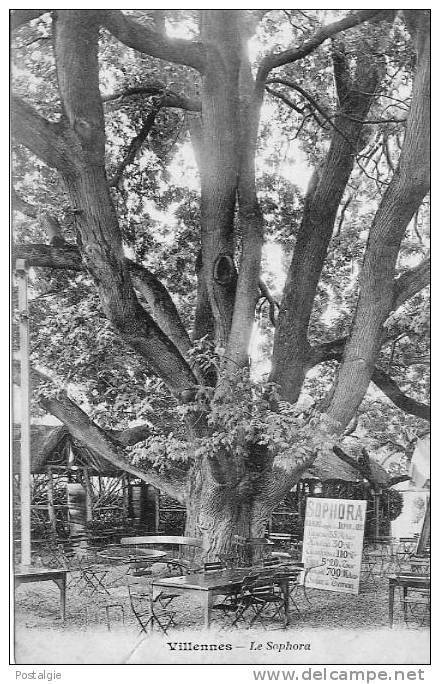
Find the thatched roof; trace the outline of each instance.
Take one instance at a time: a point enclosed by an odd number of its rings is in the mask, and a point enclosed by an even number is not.
[[[67,467],[69,463],[69,457],[73,452],[74,460],[70,465],[80,466],[86,466],[91,469],[92,474],[107,476],[119,476],[121,471],[116,469],[107,461],[97,454],[91,449],[73,439],[65,426],[54,426],[31,424],[31,473],[37,474],[46,472],[47,467]],[[20,443],[21,433],[20,426],[14,426],[13,437],[13,471],[18,473],[20,466]]]

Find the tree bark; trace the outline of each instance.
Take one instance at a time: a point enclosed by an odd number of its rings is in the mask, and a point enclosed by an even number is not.
[[[143,357],[174,393],[179,393],[196,384],[195,376],[175,346],[140,305],[135,295],[122,249],[122,240],[107,181],[104,162],[105,135],[103,109],[100,95],[97,52],[99,11],[64,10],[57,15],[55,35],[55,48],[59,86],[66,117],[76,141],[76,148],[74,152],[74,171],[62,169],[62,172],[72,205],[77,208],[77,225],[83,262],[95,281],[104,312],[128,345],[136,350]],[[87,98],[83,97],[85,87],[88,94]]]
[[[259,294],[261,259],[264,236],[264,225],[263,216],[257,196],[255,174],[255,161],[262,101],[259,96],[246,53],[246,48],[249,37],[249,29],[244,20],[243,12],[237,13],[241,52],[239,75],[240,107],[240,147],[238,193],[238,213],[241,236],[241,252],[232,322],[226,350],[225,368],[233,372],[249,363],[249,346],[255,318],[255,309]]]
[[[416,36],[417,64],[414,80],[412,100],[408,117],[404,141],[398,166],[386,191],[370,230],[360,281],[360,292],[354,322],[349,340],[345,346],[342,363],[328,411],[329,417],[343,428],[348,424],[365,395],[374,370],[375,363],[381,344],[384,323],[394,303],[394,290],[395,268],[400,247],[407,225],[429,190],[430,180],[429,160],[430,156],[430,46],[429,19],[421,10]]]
[[[204,554],[206,560],[218,560],[230,554],[233,548],[234,535],[238,534],[246,537],[250,536],[250,505],[232,489],[220,486],[213,480],[208,464],[205,460],[195,464],[191,470],[187,489],[186,520],[185,535],[200,537],[204,543]]]
[[[236,275],[234,263],[234,215],[236,200],[238,169],[239,127],[239,111],[238,88],[240,60],[240,44],[236,13],[228,10],[202,10],[201,36],[206,46],[206,64],[202,77],[201,97],[202,101],[202,125],[201,186],[201,224],[202,262],[203,274],[214,318],[216,342],[225,349],[231,326],[235,295]]]
[[[297,237],[278,317],[278,323],[275,334],[271,380],[279,385],[281,397],[293,403],[297,401],[308,367],[307,362],[310,350],[307,333],[319,280],[326,258],[339,206],[354,165],[364,122],[368,114],[381,73],[382,67],[359,54],[355,77],[351,79],[345,59],[340,58],[335,66],[335,74],[340,103],[340,111],[336,119],[329,150],[321,168],[316,170],[305,199],[304,213]]]

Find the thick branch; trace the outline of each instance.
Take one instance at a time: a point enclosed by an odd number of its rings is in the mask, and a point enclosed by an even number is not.
[[[210,46],[206,51],[206,66],[201,83],[201,96],[203,103],[201,155],[195,155],[200,165],[201,191],[201,239],[203,276],[213,316],[216,343],[225,349],[229,342],[237,287],[237,279],[233,261],[234,249],[234,227],[240,144],[239,99],[238,95],[241,47],[239,28],[240,12],[228,10],[202,10],[201,15],[201,34],[205,45]]]
[[[430,421],[430,407],[404,394],[395,381],[383,371],[375,367],[371,378],[373,382],[396,406],[405,412],[428,421]]]
[[[171,38],[150,29],[125,16],[120,10],[101,10],[100,15],[101,23],[121,42],[137,51],[165,60],[192,67],[202,72],[205,64],[204,49],[201,43],[175,38]]]
[[[410,480],[412,478],[408,475],[399,475],[390,478],[389,485],[390,487],[397,484]]]
[[[37,208],[33,205],[24,200],[23,198],[18,195],[14,188],[12,188],[11,193],[11,202],[12,210],[21,212],[23,214],[31,218],[37,218],[38,212]]]
[[[63,422],[73,437],[95,452],[102,458],[111,463],[114,467],[130,473],[148,483],[153,485],[179,501],[184,502],[184,483],[176,481],[169,481],[165,476],[159,475],[152,470],[145,470],[131,464],[120,445],[90,419],[79,406],[72,401],[63,391],[55,397],[41,399],[41,404],[43,408]]]
[[[162,107],[175,108],[196,112],[201,111],[201,104],[200,100],[189,98],[184,95],[176,93],[172,90],[168,90],[165,84],[158,82],[146,84],[129,88],[123,91],[114,93],[103,97],[102,100],[105,103],[140,95],[153,96],[161,96],[161,103]]]
[[[70,132],[81,148],[80,163],[71,175],[63,169],[63,175],[72,206],[78,207],[76,226],[78,231],[80,251],[85,265],[95,282],[103,311],[123,340],[143,358],[175,395],[196,384],[196,378],[179,350],[139,302],[135,293],[123,252],[122,237],[105,172],[105,132],[103,108],[99,87],[99,67],[98,56],[99,22],[103,15],[101,11],[64,10],[57,13],[55,37],[55,49],[59,87]]]
[[[331,122],[327,114],[309,95],[308,101],[313,100],[313,107],[318,106],[320,114],[330,123],[333,129],[330,147],[322,164],[317,168],[307,191],[302,221],[298,233],[278,318],[278,325],[275,334],[271,380],[280,386],[281,397],[293,403],[297,401],[308,367],[310,348],[307,335],[318,283],[327,255],[339,207],[352,170],[362,131],[362,123],[342,118],[338,113],[335,123]],[[366,118],[373,99],[373,95],[383,70],[379,64],[364,59],[359,54],[356,69],[356,82],[352,82],[348,70],[345,75],[351,86],[343,105],[343,111],[354,115],[362,121]],[[283,84],[291,85],[290,81],[283,79]]]
[[[372,475],[370,465],[368,460],[358,460],[355,458],[350,456],[346,453],[339,447],[335,445],[333,448],[333,452],[344,462],[351,466],[354,470],[359,472],[362,476],[364,478],[370,482],[370,484],[375,485]]]
[[[392,309],[396,310],[409,299],[425,287],[430,284],[430,259],[428,257],[418,265],[412,269],[408,270],[395,280],[394,287],[394,299]]]
[[[53,11],[46,9],[24,9],[22,10],[12,10],[10,17],[10,25],[12,31],[27,23],[41,16],[47,12]]]
[[[399,408],[407,413],[426,420],[430,420],[430,407],[409,397],[402,392],[395,381],[382,370],[375,367],[372,374],[371,381]],[[340,361],[342,360],[344,348],[348,338],[344,337],[321,345],[310,350],[308,368],[312,368],[319,363],[333,360]]]
[[[144,267],[132,261],[127,260],[132,280],[135,287],[144,297],[151,311],[153,317],[166,335],[170,337],[179,350],[182,355],[186,356],[191,346],[191,342],[187,332],[182,322],[172,299],[167,289],[153,273]]]
[[[397,168],[387,189],[374,219],[369,236],[360,281],[360,293],[350,338],[345,347],[344,354],[329,409],[329,417],[343,428],[347,425],[363,398],[373,375],[376,361],[382,342],[384,324],[390,313],[395,301],[394,283],[395,279],[395,268],[401,242],[408,224],[429,190],[430,184],[429,160],[430,156],[430,37],[429,18],[417,11],[420,21],[417,31],[417,48],[418,58],[414,81],[412,98],[402,150]]]
[[[141,265],[127,259],[125,261],[128,267],[134,286],[144,298],[155,321],[161,329],[173,342],[184,357],[191,346],[191,342],[172,299],[167,289],[153,273]],[[78,271],[84,270],[84,265],[78,247],[66,243],[65,245],[56,247],[47,245],[37,244],[18,245],[14,251],[14,257],[25,259],[30,266]]]
[[[321,28],[308,40],[302,46],[288,49],[280,53],[272,53],[266,56],[259,68],[257,78],[258,81],[265,81],[270,71],[285,64],[292,63],[306,56],[312,52],[326,40],[339,33],[371,19],[382,12],[376,9],[374,10],[361,10],[346,17]]]
[[[42,244],[36,244],[20,244],[15,246],[14,251],[15,258],[20,259],[24,259],[28,262],[29,266],[67,270],[80,271],[84,269],[84,265],[79,251],[76,246],[67,243],[63,246],[54,246]]]
[[[12,119],[12,134],[16,141],[26,147],[49,166],[59,169],[65,169],[69,162],[66,152],[66,143],[61,133],[59,124],[50,122],[40,115],[37,111],[17,97],[13,97],[11,101]]]
[[[346,335],[344,337],[324,343],[318,346],[311,348],[309,352],[307,364],[308,370],[321,363],[333,360],[340,360],[342,357],[343,351],[348,338]]]

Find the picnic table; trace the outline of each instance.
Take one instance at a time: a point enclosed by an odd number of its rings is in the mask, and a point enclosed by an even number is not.
[[[166,578],[154,579],[152,583],[153,600],[159,596],[163,589],[172,590],[173,594],[197,594],[201,600],[204,614],[204,623],[206,628],[210,628],[211,618],[211,611],[214,596],[231,593],[239,589],[243,581],[255,568],[228,569]],[[289,612],[289,578],[280,576],[277,580],[284,599],[285,624],[288,625],[290,617]]]
[[[60,591],[60,609],[61,619],[65,622],[66,604],[66,585],[67,569],[53,569],[40,567],[24,566],[17,566],[14,571],[14,584],[16,588],[23,583],[29,583],[45,581],[53,581],[58,587]]]

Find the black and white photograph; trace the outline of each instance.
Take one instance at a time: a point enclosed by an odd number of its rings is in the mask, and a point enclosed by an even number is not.
[[[430,222],[431,9],[310,9],[7,9],[2,19],[9,22],[10,114],[10,617],[12,679],[61,679],[62,665],[248,665],[249,679],[336,679],[334,666],[379,666],[373,678],[395,680],[391,666],[425,681],[431,661]]]

